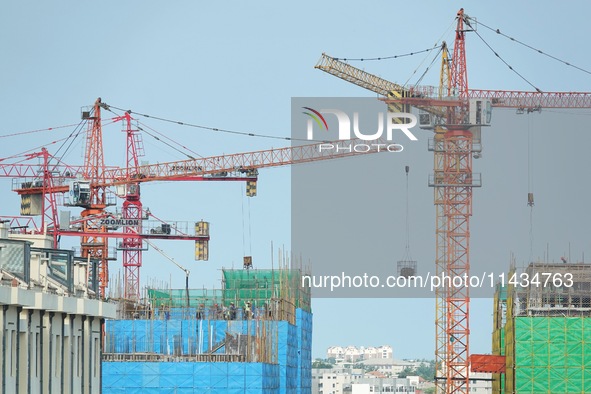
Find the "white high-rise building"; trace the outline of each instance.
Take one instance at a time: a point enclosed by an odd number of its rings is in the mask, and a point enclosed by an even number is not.
[[[333,358],[339,361],[353,362],[371,359],[391,359],[393,356],[393,351],[391,346],[387,345],[376,347],[362,347],[349,346],[345,347],[337,346],[332,346],[327,349],[327,358]]]

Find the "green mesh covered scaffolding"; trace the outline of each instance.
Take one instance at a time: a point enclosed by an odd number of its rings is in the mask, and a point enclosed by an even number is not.
[[[591,291],[591,265],[580,263],[532,263],[524,270],[529,278],[535,278],[536,273],[550,273],[552,280],[542,286],[533,282],[526,286],[516,286],[498,287],[495,297],[495,309],[493,339],[493,354],[505,355],[506,373],[493,375],[493,393],[535,394],[540,393],[591,393]],[[568,285],[554,278],[564,278],[565,273],[571,275],[572,282]]]
[[[309,289],[302,287],[302,272],[297,269],[285,269],[279,270],[263,269],[251,270],[223,270],[223,287],[224,301],[226,305],[230,302],[239,302],[254,301],[255,305],[262,305],[270,300],[276,300],[281,299],[293,304],[295,307],[310,312],[310,293]]]
[[[302,270],[296,269],[222,269],[223,276],[222,289],[148,289],[148,296],[152,307],[161,309],[168,308],[182,308],[209,311],[215,308],[230,308],[232,303],[242,311],[249,309],[255,310],[262,316],[277,320],[284,320],[291,321],[295,319],[295,309],[301,309],[310,313],[310,289],[302,286]]]

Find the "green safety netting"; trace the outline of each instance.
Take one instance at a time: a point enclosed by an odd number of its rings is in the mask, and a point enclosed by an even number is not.
[[[224,299],[226,303],[232,302],[249,300],[254,301],[255,305],[262,305],[272,299],[283,299],[288,300],[294,304],[296,308],[300,308],[307,311],[310,311],[310,297],[309,290],[302,288],[302,274],[300,270],[290,269],[273,270],[269,269],[260,269],[254,270],[223,270],[224,290]]]
[[[148,289],[148,295],[152,306],[157,308],[161,306],[174,307],[198,307],[202,305],[207,308],[217,304],[228,306],[233,302],[240,306],[249,300],[255,307],[261,307],[273,300],[283,299],[296,307],[310,312],[310,296],[309,289],[304,289],[301,284],[302,274],[300,270],[286,269],[277,270],[251,269],[249,270],[223,270],[223,289],[188,289],[188,298],[186,289]]]
[[[163,305],[169,307],[187,307],[187,291],[184,289],[148,289],[148,296],[153,307],[157,308]],[[197,307],[202,304],[206,307],[210,307],[216,304],[221,304],[223,297],[223,291],[218,289],[217,290],[207,289],[189,289],[189,307]]]
[[[515,393],[574,393],[591,392],[591,336],[591,318],[585,317],[556,317],[515,317],[514,324]]]

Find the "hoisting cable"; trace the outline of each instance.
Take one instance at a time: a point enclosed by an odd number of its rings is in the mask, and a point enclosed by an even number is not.
[[[528,161],[527,166],[528,188],[528,205],[530,209],[529,237],[530,249],[529,261],[532,262],[533,260],[533,245],[534,241],[533,222],[534,192],[533,194],[533,178],[532,153],[531,118],[531,111],[527,115],[528,124],[527,145],[527,159]]]
[[[251,224],[252,226],[251,217],[251,209],[250,202],[251,198],[247,197],[246,196],[248,203],[248,227],[249,247],[249,256],[253,257],[252,256],[252,237]]]
[[[403,257],[403,261],[412,261],[412,257],[410,251],[410,234],[409,211],[409,165],[405,166],[406,178],[406,209],[405,216],[406,214],[405,223],[405,231],[406,235],[405,246],[405,253]]]
[[[573,64],[567,61],[561,59],[555,56],[549,54],[541,50],[527,44],[506,34],[502,33],[500,29],[495,29],[485,24],[483,24],[479,19],[478,24],[483,26],[488,29],[510,40],[528,48],[538,53],[548,57],[554,60],[588,74],[591,74],[591,71],[584,69]]]
[[[244,204],[244,200],[246,193],[245,187],[245,183],[241,183],[243,187],[240,188],[241,194],[241,210],[242,216],[241,214],[242,220],[242,240],[243,252],[243,256],[246,256],[246,242],[245,219]]]
[[[465,22],[472,30],[494,54],[500,60],[512,71],[533,88],[539,93],[542,93],[542,91],[534,85],[520,73],[516,70],[501,57],[486,41],[470,24],[469,19],[466,19]]]

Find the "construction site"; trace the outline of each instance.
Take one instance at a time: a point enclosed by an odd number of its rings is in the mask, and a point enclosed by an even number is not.
[[[271,391],[283,387],[286,392],[305,392],[310,390],[312,320],[309,291],[301,287],[301,271],[289,268],[272,270],[222,270],[224,288],[207,290],[163,289],[147,289],[150,309],[132,310],[120,309],[118,319],[107,321],[103,359],[104,376],[102,389],[108,392],[142,392],[175,390],[182,392],[213,389],[217,392],[241,392],[250,393]]]
[[[0,177],[10,181],[12,197],[3,199],[0,223],[0,317],[2,357],[0,393],[112,393],[311,394],[315,383],[312,378],[314,286],[303,278],[314,274],[314,265],[300,250],[272,249],[269,258],[252,254],[250,203],[260,192],[259,175],[271,168],[360,161],[378,156],[403,155],[404,146],[392,143],[392,128],[423,139],[430,169],[421,190],[431,194],[435,225],[428,230],[434,242],[421,241],[418,252],[432,251],[431,261],[416,260],[410,255],[409,166],[399,163],[398,195],[387,197],[400,203],[406,197],[404,256],[398,262],[389,251],[393,272],[406,279],[424,273],[455,278],[478,277],[489,278],[491,294],[454,282],[432,288],[435,374],[433,393],[472,393],[477,379],[491,383],[493,394],[591,393],[591,276],[591,265],[583,256],[588,245],[580,245],[581,259],[571,257],[570,248],[555,262],[547,239],[543,258],[535,257],[534,199],[531,118],[543,111],[577,111],[589,115],[591,92],[541,90],[514,69],[482,36],[489,31],[577,71],[590,72],[481,23],[461,9],[450,17],[453,44],[440,39],[432,48],[383,57],[394,59],[424,54],[432,63],[414,69],[424,72],[415,83],[397,84],[352,64],[383,58],[341,58],[322,53],[314,68],[370,92],[389,114],[405,115],[389,123],[390,136],[373,139],[366,149],[351,149],[352,143],[367,142],[353,125],[355,138],[341,139],[341,126],[324,119],[338,110],[292,108],[307,126],[283,138],[253,131],[241,131],[186,122],[181,115],[162,116],[119,107],[102,97],[81,109],[79,123],[3,135],[27,138],[29,134],[64,129],[66,137],[38,146],[41,140],[21,142],[19,154],[5,145],[0,154]],[[504,198],[495,194],[482,214],[508,218],[503,227],[486,231],[487,245],[508,255],[512,246],[502,242],[529,243],[529,256],[492,263],[470,243],[483,227],[470,225],[482,206],[473,206],[474,190],[491,191],[514,188],[498,174],[486,184],[472,164],[475,159],[487,160],[483,134],[495,123],[494,112],[510,111],[527,117],[527,169],[515,168],[526,177],[520,216],[498,202]],[[207,156],[192,152],[193,140],[178,142],[143,121],[203,130],[227,137],[278,138],[292,142],[289,146]],[[468,83],[469,36],[477,36],[530,90],[472,89]],[[216,232],[216,222],[208,217],[193,192],[178,193],[186,184],[240,184],[241,213],[241,229],[224,227]],[[471,335],[471,301],[475,297],[492,299],[491,351],[472,352],[470,342]],[[164,192],[149,201],[159,201],[163,210],[182,204],[181,220],[168,220],[145,203],[152,184],[162,184]],[[183,157],[175,160],[151,159],[143,140],[148,137]],[[377,327],[384,314],[369,307],[364,311],[347,312],[349,320]],[[263,207],[270,236],[285,226],[280,215]],[[205,278],[203,264],[214,260],[217,286],[197,284]],[[313,131],[330,131],[340,134],[329,140],[311,138]],[[542,229],[552,237],[567,231],[551,222]],[[84,163],[74,164],[68,155],[77,143]],[[189,245],[193,264],[179,261],[186,249],[169,245]],[[241,255],[222,263],[212,250]],[[322,224],[308,223],[304,231],[323,233]],[[329,329],[335,336],[351,327],[336,323]],[[325,247],[352,249],[356,239]],[[587,195],[588,189],[572,189],[563,194]],[[154,279],[146,276],[143,269],[152,264]],[[438,81],[438,85],[423,85],[424,76]],[[562,199],[553,206],[539,209],[562,210]],[[223,207],[227,195],[212,198]],[[361,233],[353,217],[347,225]],[[326,386],[318,392],[337,394]],[[556,159],[544,151],[545,162]],[[117,128],[117,143],[109,132]],[[370,259],[356,264],[371,267]],[[292,226],[292,239],[299,234]]]

